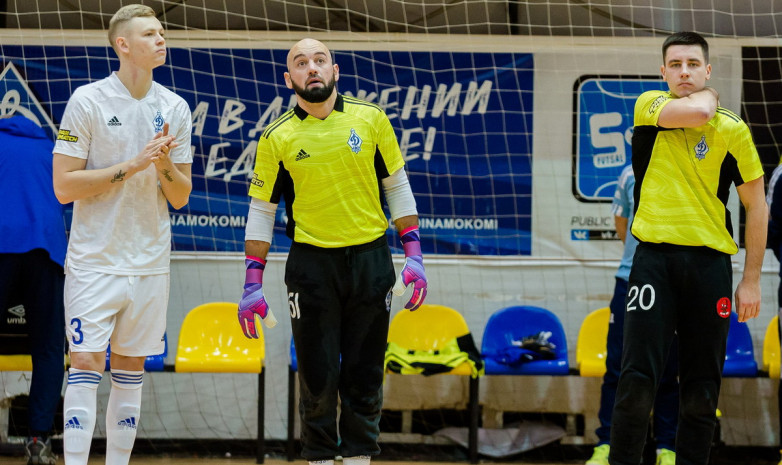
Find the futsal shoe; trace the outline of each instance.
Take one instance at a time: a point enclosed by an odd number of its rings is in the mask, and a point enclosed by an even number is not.
[[[668,449],[662,448],[663,449],[658,449],[657,454],[656,465],[675,465],[676,461],[676,453],[673,451]]]
[[[610,446],[608,444],[604,444],[594,448],[593,456],[584,464],[587,465],[609,465],[608,458],[610,450]]]
[[[27,465],[55,465],[57,457],[52,451],[50,437],[45,440],[41,437],[36,436],[29,438],[25,446],[25,453],[27,460]]]

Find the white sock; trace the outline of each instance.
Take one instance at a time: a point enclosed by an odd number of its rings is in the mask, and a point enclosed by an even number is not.
[[[143,371],[130,371],[111,369],[111,376],[112,387],[110,393],[106,414],[106,433],[107,437],[106,456],[106,465],[127,465],[129,461],[136,436],[139,418],[142,393]]]
[[[93,371],[69,368],[68,382],[64,398],[64,426],[63,441],[64,457],[66,465],[87,465],[91,443],[95,425],[97,389],[103,374]]]
[[[343,465],[370,465],[371,456],[367,455],[363,455],[359,456],[347,457],[343,458]]]

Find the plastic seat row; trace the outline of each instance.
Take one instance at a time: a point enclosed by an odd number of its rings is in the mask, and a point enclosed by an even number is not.
[[[527,375],[542,374],[567,375],[569,370],[567,360],[567,344],[562,326],[554,314],[547,310],[536,307],[508,307],[497,312],[489,319],[484,332],[481,353],[486,375],[497,374]],[[434,353],[443,349],[450,341],[468,335],[470,331],[462,315],[454,309],[439,305],[424,304],[417,312],[400,311],[390,323],[388,341],[410,351],[428,351]],[[469,416],[468,439],[468,455],[471,463],[478,463],[477,443],[478,439],[479,407],[478,399],[479,387],[479,378],[476,374],[474,365],[465,362],[442,374],[469,376],[468,412]],[[297,365],[295,349],[291,341],[291,361],[289,373],[288,433],[287,452],[289,461],[294,460],[295,376]],[[528,337],[542,333],[548,333],[545,343],[554,350],[546,353],[545,357],[536,355],[536,351],[522,347],[522,341]]]
[[[258,373],[258,418],[256,462],[263,463],[264,455],[264,369],[265,347],[262,331],[259,339],[247,339],[236,322],[237,303],[215,302],[201,305],[191,310],[186,316],[181,326],[174,370],[178,372],[241,373]],[[32,371],[31,355],[2,355],[0,359],[0,371]],[[167,335],[164,340],[166,344],[162,354],[147,357],[144,366],[146,371],[165,371],[164,360],[168,352]],[[110,370],[110,346],[106,355],[106,369]],[[69,362],[66,355],[64,366]]]
[[[175,364],[175,372],[254,373],[258,374],[258,392],[257,463],[264,463],[264,370],[265,346],[261,324],[259,339],[246,339],[236,321],[236,303],[215,302],[200,305],[188,313],[181,326]],[[490,317],[485,327],[480,352],[487,375],[569,375],[567,342],[562,325],[556,315],[546,309],[530,306],[515,306],[499,310]],[[448,307],[427,304],[416,312],[400,311],[392,320],[389,330],[389,341],[410,350],[438,351],[450,340],[467,335],[470,331],[462,315]],[[610,313],[606,307],[590,313],[584,321],[579,332],[576,354],[576,360],[581,376],[601,376],[605,371],[606,341]],[[751,338],[746,324],[740,323],[732,313],[724,376],[757,376],[757,370]],[[478,378],[473,367],[466,362],[443,374],[469,375],[469,416],[468,450],[471,463],[477,463],[478,399]],[[774,378],[780,374],[780,349],[778,325],[776,316],[768,326],[764,343],[764,369]],[[288,459],[293,460],[293,432],[296,361],[295,350],[291,342],[291,362],[289,371],[288,442]],[[29,356],[0,356],[0,370],[30,370]],[[163,370],[164,353],[147,359],[145,367],[149,372]]]
[[[585,319],[579,331],[576,353],[576,362],[581,376],[602,377],[606,371],[605,361],[607,352],[607,336],[610,314],[610,310],[606,307],[591,312]],[[758,366],[755,358],[752,338],[747,324],[739,322],[737,314],[733,311],[730,316],[730,326],[727,343],[726,357],[723,369],[723,377],[754,377],[758,375]],[[763,369],[772,377],[779,377],[780,357],[780,348],[777,316],[768,325],[764,342]]]

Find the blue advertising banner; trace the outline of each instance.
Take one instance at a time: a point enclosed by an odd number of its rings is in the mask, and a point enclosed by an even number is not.
[[[633,112],[636,99],[644,92],[651,90],[667,90],[667,85],[660,77],[646,76],[584,76],[577,81],[574,87],[574,128],[573,193],[576,198],[585,202],[610,202],[613,197],[618,177],[624,167],[631,163],[631,141],[633,125]],[[587,236],[571,238],[575,240],[587,240]]]
[[[423,251],[430,254],[530,255],[531,251],[533,55],[512,53],[397,52],[383,51],[336,52],[335,61],[340,67],[339,91],[377,104],[384,108],[396,130],[420,214]],[[171,214],[174,251],[243,251],[245,219],[249,202],[247,192],[256,154],[257,141],[265,126],[296,103],[292,91],[284,86],[287,50],[235,49],[169,49],[168,63],[155,71],[155,80],[185,98],[193,113],[193,189],[188,206]],[[61,118],[68,99],[75,88],[105,77],[118,68],[118,61],[109,47],[27,46],[0,46],[4,69],[13,64],[19,73],[5,73],[0,81],[12,78],[29,88],[27,93],[56,125]],[[284,234],[286,219],[283,206],[278,209],[272,252],[286,252],[291,242]],[[396,253],[402,251],[398,240],[389,232],[390,241]]]

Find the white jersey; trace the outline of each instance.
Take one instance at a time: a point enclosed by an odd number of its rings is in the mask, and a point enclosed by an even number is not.
[[[169,272],[171,231],[167,202],[159,185],[154,164],[126,179],[104,193],[74,202],[73,218],[66,260],[68,266],[80,269],[120,275],[149,275]],[[191,114],[187,103],[173,92],[154,82],[146,96],[139,100],[133,98],[114,72],[107,78],[78,88],[69,100],[60,125],[54,152],[87,160],[86,169],[100,169],[128,160],[139,154],[166,122],[170,125],[169,134],[174,135],[178,146],[169,153],[173,163],[192,163],[191,146]]]

